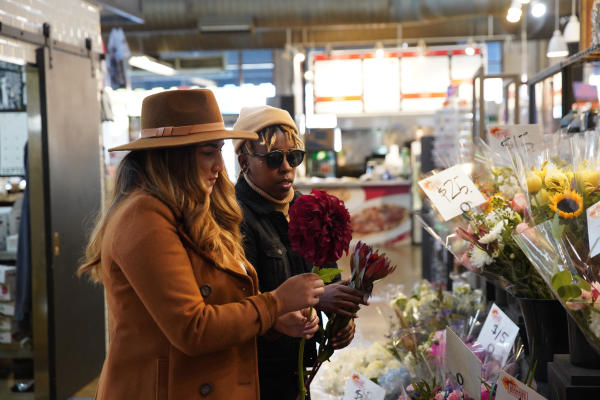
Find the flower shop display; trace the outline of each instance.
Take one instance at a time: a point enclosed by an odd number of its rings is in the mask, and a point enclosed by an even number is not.
[[[340,399],[353,370],[375,382],[386,390],[385,400],[459,399],[480,398],[476,396],[469,397],[461,386],[448,377],[446,363],[446,326],[457,332],[466,345],[481,362],[481,393],[476,393],[484,400],[493,399],[496,380],[501,371],[505,370],[514,376],[519,376],[518,359],[523,356],[522,347],[518,340],[506,362],[499,359],[475,340],[481,330],[485,307],[481,291],[471,289],[467,284],[457,284],[452,291],[444,290],[424,280],[414,286],[411,296],[399,292],[389,303],[397,318],[389,335],[379,342],[347,348],[336,352],[316,379],[319,398]],[[533,371],[528,371],[521,379],[532,385],[533,381]]]
[[[557,134],[556,139],[543,150],[534,154],[528,153],[526,148],[516,142],[513,153],[515,165],[527,186],[532,226],[521,230],[515,235],[516,241],[552,290],[554,294],[577,324],[588,341],[596,350],[600,351],[600,259],[600,217],[600,162],[598,150],[600,142],[599,133],[587,132],[582,134],[566,136]]]
[[[495,282],[517,297],[538,298],[551,298],[552,294],[543,280],[514,240],[513,233],[528,227],[524,222],[529,218],[527,214],[527,197],[519,185],[519,181],[512,168],[502,165],[502,158],[488,150],[480,149],[476,155],[474,163],[463,167],[473,170],[473,180],[477,190],[484,196],[485,202],[477,206],[468,205],[459,216],[444,220],[440,213],[433,218],[419,218],[426,230],[449,250],[463,266],[493,282]],[[460,195],[462,189],[456,188],[453,195],[455,203],[463,201]],[[422,180],[421,184],[426,184],[436,177],[435,173],[432,177]],[[439,210],[440,206],[430,199],[434,209]],[[448,187],[438,186],[437,191],[445,191]]]
[[[314,264],[313,272],[317,273],[327,284],[336,276],[342,273],[340,269],[330,267],[344,254],[348,252],[352,229],[350,223],[350,216],[343,202],[336,197],[319,190],[313,190],[311,194],[302,196],[296,200],[290,209],[289,237],[293,250]],[[396,267],[391,265],[388,258],[371,247],[359,241],[351,254],[351,277],[348,286],[365,292],[367,298],[371,295],[373,284],[393,272]],[[301,340],[298,362],[300,399],[304,399],[311,383],[324,362],[330,359],[334,352],[332,338],[349,323],[350,318],[341,315],[331,314],[325,328],[320,330],[318,354],[309,374],[303,364],[306,338]]]

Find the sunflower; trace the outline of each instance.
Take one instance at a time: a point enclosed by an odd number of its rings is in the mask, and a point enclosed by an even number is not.
[[[583,200],[581,196],[576,191],[572,190],[561,193],[558,193],[549,198],[550,202],[549,206],[553,211],[558,212],[560,218],[575,218],[579,216],[582,212],[583,208]]]

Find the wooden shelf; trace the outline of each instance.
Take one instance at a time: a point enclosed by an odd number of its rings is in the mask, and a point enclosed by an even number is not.
[[[0,343],[0,359],[18,359],[33,358],[33,352],[31,348],[27,346],[23,346],[19,343],[9,343],[11,344]]]

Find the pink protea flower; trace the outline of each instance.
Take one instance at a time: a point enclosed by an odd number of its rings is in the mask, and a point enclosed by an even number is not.
[[[521,222],[523,223],[520,223],[516,226],[515,231],[518,235],[519,234],[526,231],[528,228],[529,230],[529,226],[527,223]]]
[[[380,254],[364,243],[359,241],[356,245],[351,257],[351,280],[352,286],[358,289],[364,290],[370,293],[374,282],[385,277],[394,271],[396,266],[390,265],[390,261],[385,254]]]
[[[516,212],[521,213],[523,213],[527,207],[527,199],[524,193],[517,193],[509,203],[510,207]]]

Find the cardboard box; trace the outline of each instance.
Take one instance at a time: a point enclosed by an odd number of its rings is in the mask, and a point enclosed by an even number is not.
[[[7,344],[11,343],[12,341],[12,333],[10,332],[0,332],[0,343]]]
[[[10,301],[14,299],[14,285],[0,284],[0,301]]]
[[[6,250],[6,238],[9,232],[9,224],[11,209],[11,207],[0,207],[0,250]]]
[[[11,302],[0,302],[0,314],[2,314],[6,316],[11,316],[11,317],[15,315],[15,305],[14,301],[9,301]]]
[[[0,265],[0,284],[6,284],[14,286],[14,283],[16,279],[16,266]]]
[[[0,316],[0,332],[12,332],[13,326],[13,319],[9,317],[4,316]]]
[[[20,223],[22,204],[22,197],[19,197],[13,204],[9,217],[8,228],[8,235],[14,235],[19,233]]]
[[[18,244],[18,234],[11,234],[13,235],[8,235],[6,239],[6,251],[9,252],[15,253],[17,252]]]

